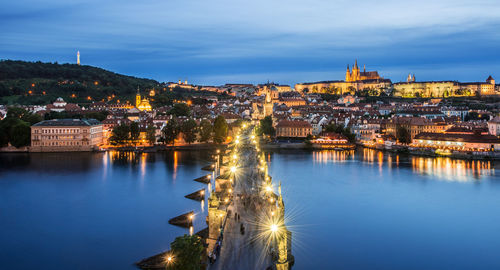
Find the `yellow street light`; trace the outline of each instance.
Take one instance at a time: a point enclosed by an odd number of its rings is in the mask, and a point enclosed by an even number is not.
[[[278,229],[278,225],[274,224],[271,224],[270,229],[272,233],[276,233],[277,232],[279,228]]]
[[[269,184],[267,187],[266,185],[266,190],[267,192],[271,192],[272,190],[272,188]]]
[[[237,168],[234,166],[232,167],[231,168],[231,172],[234,173],[235,173]]]

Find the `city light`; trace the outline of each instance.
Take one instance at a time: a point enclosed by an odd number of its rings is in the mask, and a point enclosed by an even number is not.
[[[231,168],[231,172],[234,173],[235,173],[237,168],[234,166],[232,167]]]

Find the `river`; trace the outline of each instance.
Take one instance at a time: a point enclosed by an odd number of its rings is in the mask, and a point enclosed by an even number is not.
[[[313,152],[293,151],[270,152],[266,155],[274,182],[281,180],[287,215],[287,226],[293,233],[293,252],[296,269],[500,269],[500,260],[496,254],[500,247],[500,189],[499,164],[489,161],[468,161],[443,158],[428,158],[391,155],[368,149],[361,149],[356,152],[317,151]],[[0,269],[135,269],[134,262],[167,249],[174,238],[190,231],[168,224],[168,219],[191,210],[196,212],[194,232],[205,228],[206,205],[183,197],[205,186],[192,180],[206,173],[199,169],[209,163],[211,153],[206,151],[176,151],[161,153],[135,154],[104,153],[0,154]]]

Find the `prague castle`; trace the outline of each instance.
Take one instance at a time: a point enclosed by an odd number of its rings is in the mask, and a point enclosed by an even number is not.
[[[412,98],[413,97],[442,97],[465,96],[474,96],[479,95],[484,96],[495,95],[497,86],[495,85],[495,81],[490,75],[485,82],[468,82],[446,81],[427,81],[417,82],[414,76],[409,75],[407,82],[401,82],[393,84],[393,95],[395,96]]]
[[[366,71],[366,67],[364,65],[363,71],[360,70],[356,61],[351,70],[349,64],[347,67],[345,79],[344,81],[325,81],[295,84],[295,90],[302,92],[305,91],[316,93],[324,93],[339,94],[350,93],[354,94],[355,91],[366,89],[376,90],[377,91],[389,89],[391,85],[391,80],[380,77],[377,71]]]
[[[415,75],[409,74],[405,82],[392,83],[390,79],[382,78],[377,71],[366,71],[366,67],[361,71],[356,60],[352,68],[348,65],[346,71],[345,80],[312,82],[310,83],[300,83],[295,85],[295,91],[314,93],[325,93],[341,95],[346,93],[355,94],[356,91],[367,90],[369,95],[378,95],[383,91],[388,93],[392,92],[394,96],[410,98],[419,97],[443,97],[466,96],[484,96],[495,95],[500,91],[500,87],[495,84],[495,80],[490,76],[483,82],[434,81],[416,81]]]
[[[366,66],[364,66],[363,72],[360,72],[360,70],[357,64],[357,60],[356,60],[352,70],[351,72],[348,64],[346,72],[345,82],[355,82],[360,81],[375,80],[382,79],[379,75],[377,71],[366,71]]]

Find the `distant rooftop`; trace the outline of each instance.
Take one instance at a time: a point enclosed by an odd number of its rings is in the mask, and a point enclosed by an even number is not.
[[[46,120],[33,125],[34,126],[88,126],[99,125],[100,123],[98,120],[94,119],[54,119],[52,120]]]

